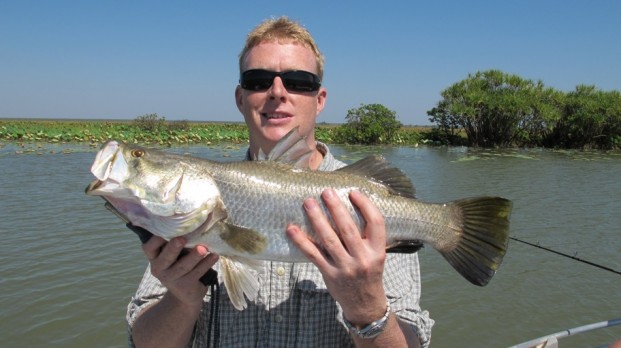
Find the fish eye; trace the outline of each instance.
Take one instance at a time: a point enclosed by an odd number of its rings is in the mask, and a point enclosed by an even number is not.
[[[132,156],[138,158],[142,157],[144,155],[144,151],[143,150],[135,149],[136,150],[132,150],[131,153]]]

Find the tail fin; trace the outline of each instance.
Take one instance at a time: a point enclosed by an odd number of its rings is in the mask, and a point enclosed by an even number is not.
[[[481,197],[464,199],[452,202],[462,216],[462,231],[460,241],[450,250],[440,251],[445,259],[465,278],[475,285],[484,286],[490,281],[500,265],[508,247],[509,235],[509,219],[512,207],[511,201],[498,197]]]

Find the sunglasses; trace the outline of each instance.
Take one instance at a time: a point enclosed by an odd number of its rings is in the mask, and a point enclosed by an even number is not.
[[[243,72],[240,77],[240,84],[243,89],[254,91],[263,91],[269,89],[273,84],[275,77],[280,77],[287,91],[294,92],[311,92],[316,91],[320,88],[321,84],[320,78],[316,75],[307,71],[297,70],[282,72],[277,72],[261,69],[252,69]]]

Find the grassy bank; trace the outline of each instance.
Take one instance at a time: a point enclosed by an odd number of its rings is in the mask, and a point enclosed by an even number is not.
[[[153,144],[163,145],[190,144],[243,143],[248,142],[248,130],[244,123],[195,122],[183,121],[167,121],[152,125],[141,124],[134,121],[78,120],[41,120],[5,119],[0,121],[0,140],[6,141],[27,142],[69,143],[73,142],[90,143],[94,146],[111,139],[121,140],[126,142],[146,145]],[[426,127],[402,127],[395,139],[395,145],[416,145],[424,140],[424,133],[430,129]],[[318,124],[316,132],[316,139],[328,143],[342,143],[335,135],[336,125]]]

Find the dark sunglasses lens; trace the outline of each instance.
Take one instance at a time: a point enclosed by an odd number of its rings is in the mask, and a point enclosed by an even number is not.
[[[259,69],[252,69],[242,73],[240,80],[241,87],[248,90],[257,91],[266,90],[272,86],[275,77],[280,76],[286,89],[290,91],[301,92],[308,92],[318,90],[321,84],[318,76],[306,71],[292,71],[280,73]]]
[[[276,74],[272,72],[264,70],[250,70],[243,72],[240,81],[241,87],[248,90],[252,90],[256,91],[265,90],[269,88],[272,84]]]
[[[293,71],[291,72],[287,72],[282,75],[284,85],[286,89],[294,91],[305,92],[315,91],[320,88],[319,78],[315,75],[311,73],[303,71]]]

